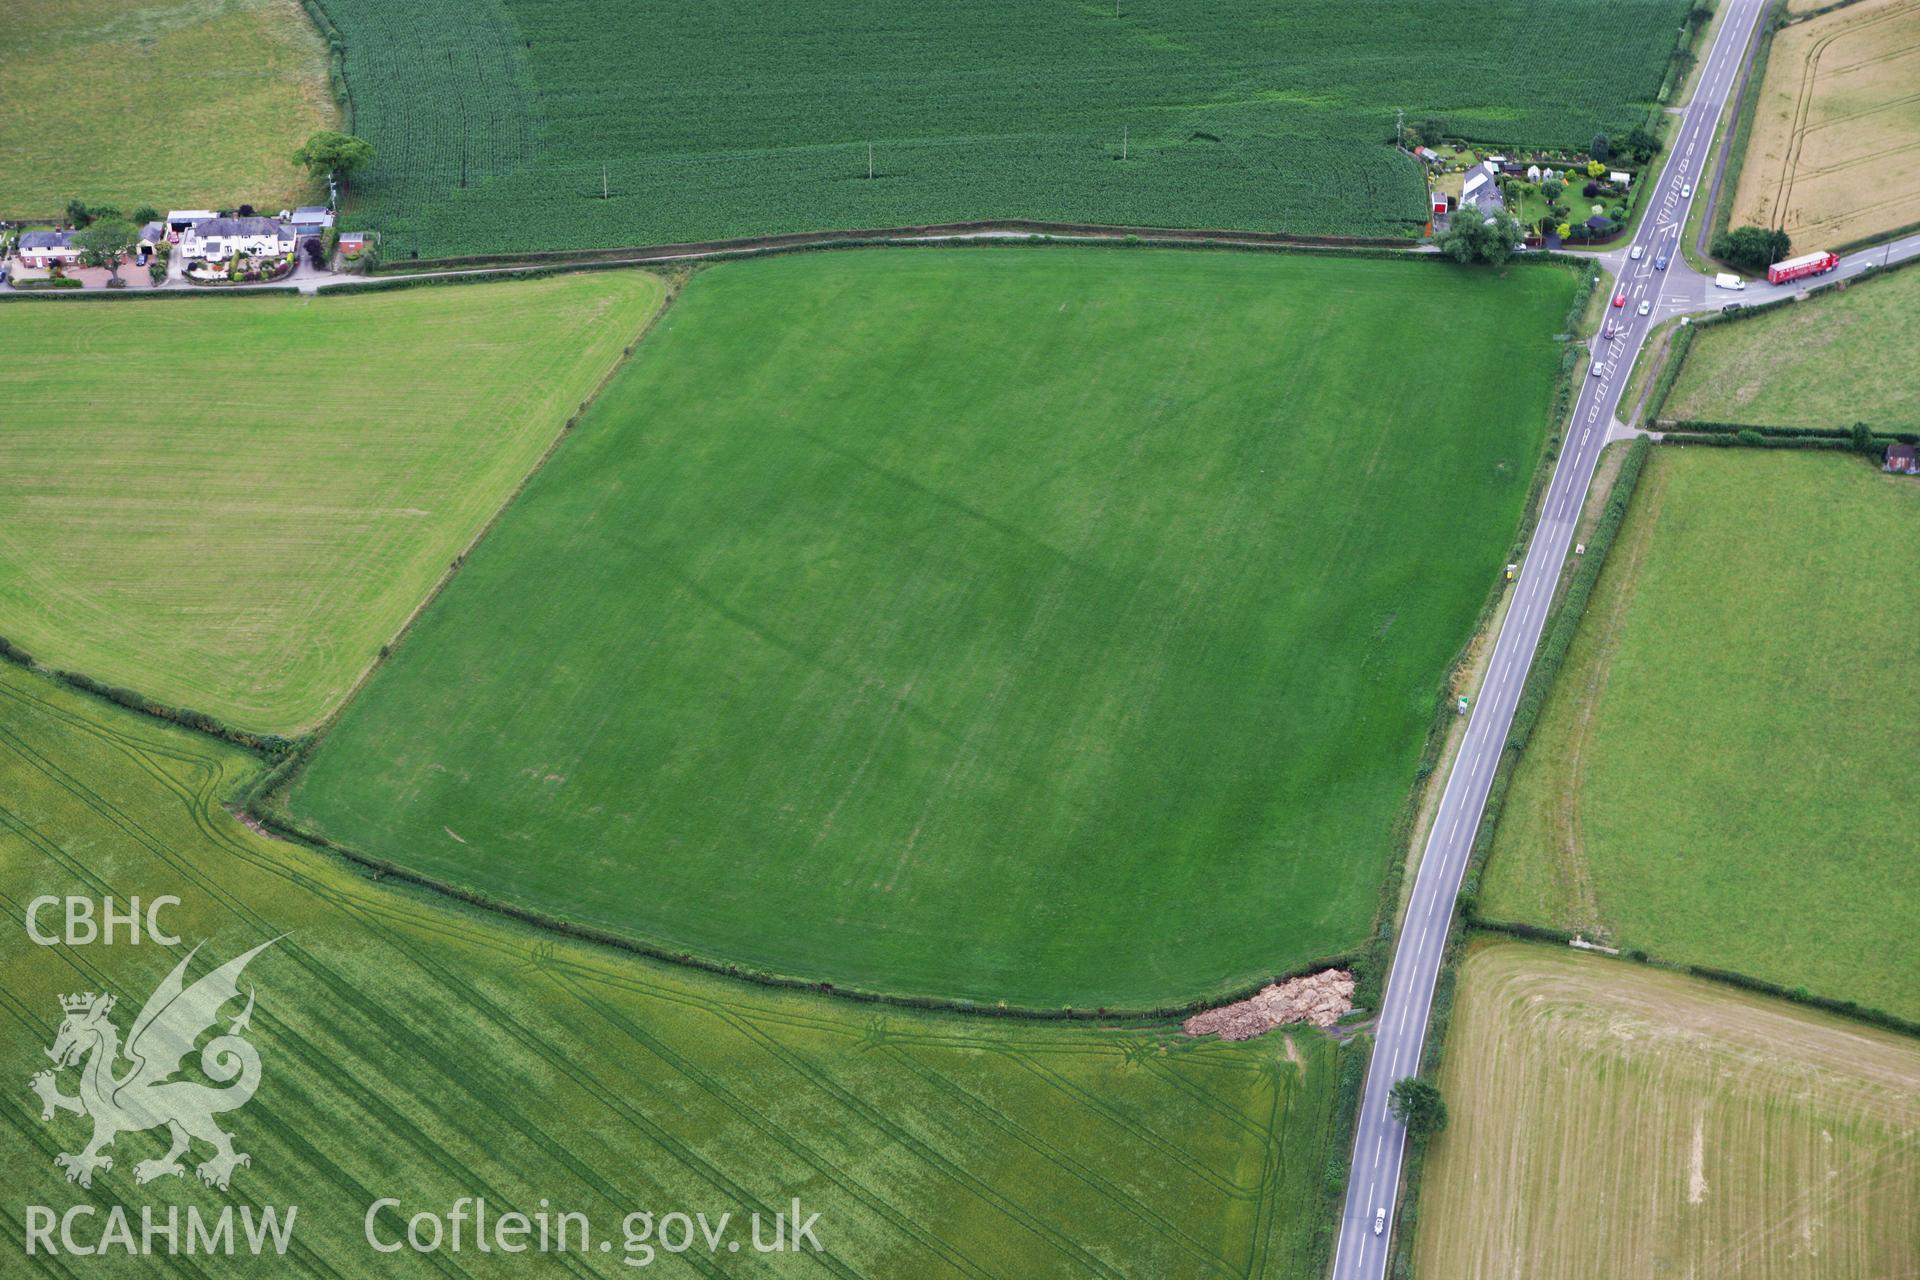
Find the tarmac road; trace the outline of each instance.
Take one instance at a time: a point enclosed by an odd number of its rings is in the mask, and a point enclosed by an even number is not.
[[[1569,559],[1573,533],[1600,450],[1615,433],[1615,415],[1627,376],[1652,324],[1661,318],[1662,290],[1690,275],[1704,289],[1712,285],[1686,268],[1677,248],[1690,199],[1680,193],[1705,172],[1715,125],[1735,84],[1749,38],[1767,0],[1727,0],[1730,6],[1669,149],[1648,212],[1632,243],[1645,246],[1641,260],[1614,253],[1602,261],[1625,272],[1613,287],[1625,305],[1607,310],[1607,335],[1595,340],[1594,376],[1586,377],[1478,699],[1444,789],[1399,934],[1356,1128],[1347,1193],[1336,1245],[1334,1280],[1373,1280],[1386,1274],[1405,1149],[1405,1131],[1387,1108],[1391,1084],[1417,1072],[1455,900],[1491,784],[1557,583]],[[1653,269],[1662,252],[1671,258],[1667,272]],[[1423,1229],[1445,1231],[1449,1224],[1428,1220]],[[1705,300],[1667,310],[1701,310]],[[1383,1210],[1386,1221],[1376,1235],[1376,1215]]]
[[[1750,281],[1742,291],[1722,290],[1714,285],[1711,277],[1699,274],[1678,257],[1673,258],[1667,271],[1654,273],[1650,269],[1655,257],[1644,257],[1638,262],[1627,261],[1638,277],[1648,277],[1655,299],[1654,322],[1676,315],[1716,311],[1733,304],[1754,307],[1792,300],[1819,286],[1856,277],[1862,273],[1920,256],[1920,232],[1846,255],[1834,271],[1778,286],[1768,284],[1764,279]],[[1804,250],[1796,245],[1795,254],[1819,249],[1816,243]]]

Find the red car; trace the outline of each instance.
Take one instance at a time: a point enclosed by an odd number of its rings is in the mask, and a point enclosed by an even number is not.
[[[1627,296],[1623,291],[1614,297],[1611,305],[1615,308],[1623,308],[1627,300]]]

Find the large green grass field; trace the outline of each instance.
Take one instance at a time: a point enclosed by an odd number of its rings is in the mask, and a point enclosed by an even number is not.
[[[662,303],[662,282],[641,273],[612,273],[335,298],[199,298],[96,305],[34,301],[0,306],[0,402],[6,405],[0,466],[0,633],[41,661],[213,714],[255,731],[294,731],[319,721],[338,704],[459,553],[511,493]]]
[[[324,741],[289,797],[295,817],[329,838],[443,880],[671,950],[841,985],[1039,1006],[1146,1008],[1212,995],[1363,942],[1444,680],[1505,560],[1541,450],[1574,276],[1551,266],[1492,272],[1331,257],[1018,248],[808,254],[703,271]]]
[[[1418,165],[1391,147],[1395,108],[1502,145],[1585,147],[1599,128],[1619,134],[1647,119],[1689,0],[1570,0],[1548,7],[1517,0],[1377,0],[1360,22],[1344,0],[1134,0],[1040,5],[1018,0],[935,6],[899,0],[746,1],[717,10],[594,0],[319,0],[342,49],[355,126],[380,150],[373,168],[356,179],[352,217],[388,231],[389,258],[684,241],[782,232],[1013,217],[1119,224],[1414,236],[1427,218]]]
[[[220,744],[66,691],[8,664],[0,668],[0,898],[13,925],[0,933],[1,1013],[13,1083],[0,1094],[0,1143],[8,1194],[0,1219],[7,1274],[391,1276],[631,1275],[622,1219],[630,1212],[732,1214],[734,1238],[748,1240],[747,1214],[773,1215],[799,1197],[825,1253],[655,1256],[649,1274],[1298,1277],[1316,1275],[1336,1213],[1326,1178],[1338,1165],[1340,1050],[1320,1033],[1295,1031],[1235,1045],[1185,1040],[1169,1025],[1051,1024],[913,1014],[811,994],[775,992],[578,945],[361,878],[336,859],[248,832],[220,804],[258,762]],[[85,1144],[86,1121],[65,1112],[46,1122],[27,1083],[60,1025],[62,994],[111,992],[120,1031],[190,946],[202,945],[188,978],[278,936],[245,972],[262,1080],[252,1101],[219,1119],[250,1159],[222,1195],[187,1174],[136,1186],[135,1165],[163,1154],[163,1132],[121,1134],[89,1191],[67,1184],[53,1157]],[[287,1259],[25,1256],[24,1205],[78,1205],[102,1215],[77,1223],[83,1243],[98,1238],[110,1208],[125,1207],[139,1236],[142,1209],[297,1208]],[[462,1252],[377,1254],[362,1236],[368,1206],[385,1195],[402,1200],[376,1224],[383,1241],[401,1236],[404,1216],[484,1196],[489,1210],[588,1214],[591,1248],[559,1255],[476,1253],[469,1221]],[[181,899],[160,917],[182,945],[32,946],[19,925],[30,898],[71,895]]]
[[[1913,377],[1912,356],[1920,341],[1920,270],[1909,269],[1791,306],[1777,306],[1738,323],[1704,328],[1695,335],[1662,416],[1766,425],[1843,428],[1864,420],[1879,432],[1920,432],[1920,378]]]
[[[1766,1280],[1845,1280],[1913,1275],[1920,1257],[1920,1042],[1676,974],[1540,946],[1506,942],[1477,945],[1462,963],[1440,1084],[1449,1101],[1450,1125],[1432,1146],[1421,1184],[1415,1262],[1421,1280],[1526,1276],[1533,1280],[1580,1280],[1600,1274],[1623,1280],[1734,1276]]]
[[[0,0],[0,218],[56,217],[72,198],[123,208],[230,208],[247,201],[267,210],[289,207],[325,192],[288,158],[311,132],[340,124],[328,75],[327,48],[296,0],[141,0]]]
[[[1913,761],[1920,756],[1920,686],[1905,678],[1920,630],[1920,599],[1904,569],[1920,551],[1920,487],[1853,456],[1749,450],[1656,450],[1514,782],[1484,879],[1480,910],[1488,917],[1576,928],[1674,960],[1723,968],[1920,1018],[1920,970],[1912,961],[1920,907],[1911,889],[1919,845],[1910,809]]]

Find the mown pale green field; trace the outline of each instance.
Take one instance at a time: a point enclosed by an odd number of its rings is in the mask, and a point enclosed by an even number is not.
[[[1904,678],[1920,634],[1920,596],[1897,568],[1920,556],[1920,484],[1882,474],[1857,456],[1751,450],[1656,449],[1507,801],[1483,884],[1480,910],[1488,917],[1576,928],[1674,960],[1720,967],[1912,1017],[1920,1016],[1920,969],[1913,962],[1920,904],[1911,888],[1920,841],[1911,813],[1913,762],[1920,757],[1920,685]]]
[[[1025,247],[818,254],[716,267],[695,277],[646,343],[326,739],[290,797],[293,813],[331,838],[463,886],[677,950],[860,988],[1047,1006],[1150,1008],[1190,1000],[1353,948],[1366,937],[1442,681],[1505,559],[1540,450],[1573,276],[1551,267],[1480,273],[1432,263]]]
[[[0,307],[0,402],[6,405],[0,469],[0,633],[48,664],[216,715],[251,730],[287,732],[315,724],[335,707],[462,549],[497,510],[661,305],[664,286],[651,274],[618,272],[330,298],[198,298],[107,304],[20,302]]]
[[[1697,333],[1662,416],[1772,425],[1843,428],[1863,420],[1881,432],[1920,432],[1920,379],[1913,376],[1913,353],[1920,344],[1920,270],[1910,269],[1790,306],[1779,306],[1735,324],[1709,327]]]
[[[324,44],[297,0],[143,0],[0,0],[0,218],[58,216],[70,198],[134,208],[230,208],[244,202],[272,211],[324,195],[324,188],[288,159],[314,130],[339,127]]]
[[[1920,1042],[1692,978],[1556,948],[1503,942],[1477,945],[1462,963],[1440,1084],[1449,1101],[1450,1125],[1432,1147],[1421,1185],[1415,1263],[1422,1280],[1528,1277],[1532,1280],[1582,1280],[1600,1274],[1624,1280],[1735,1276],[1764,1280],[1854,1280],[1915,1274],[1920,1256]]]
[[[249,833],[219,803],[256,762],[214,742],[70,693],[7,664],[0,674],[0,898],[14,924],[0,936],[0,1016],[15,1083],[0,1095],[0,1143],[10,1200],[0,1211],[9,1275],[161,1275],[153,1258],[24,1258],[23,1204],[127,1206],[137,1231],[141,1206],[297,1205],[294,1245],[286,1262],[179,1260],[164,1274],[319,1275],[626,1275],[621,1220],[629,1211],[731,1213],[743,1240],[747,1213],[786,1210],[794,1196],[819,1217],[820,1257],[691,1256],[661,1273],[875,1276],[1311,1276],[1335,1214],[1325,1182],[1335,1143],[1339,1051],[1318,1032],[1272,1035],[1239,1045],[1184,1040],[1170,1025],[1105,1027],[933,1016],[732,982],[577,945],[363,879],[329,857]],[[235,1171],[229,1196],[203,1188],[192,1173],[136,1187],[133,1166],[163,1153],[162,1134],[123,1134],[89,1192],[68,1185],[52,1158],[85,1142],[86,1122],[65,1112],[46,1124],[26,1083],[60,1024],[59,995],[87,989],[115,994],[120,1031],[189,946],[204,945],[188,977],[284,933],[246,969],[262,1081],[251,1103],[220,1118],[252,1163]],[[579,1210],[613,1251],[550,1256],[461,1253],[377,1255],[361,1235],[368,1205],[383,1195],[442,1215],[461,1196],[485,1196],[492,1213]],[[182,946],[31,946],[18,924],[28,900],[43,893],[181,898],[163,917]],[[379,1221],[386,1239],[404,1230],[390,1210]]]

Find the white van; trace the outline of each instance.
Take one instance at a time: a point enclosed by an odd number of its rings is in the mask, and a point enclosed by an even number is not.
[[[1746,286],[1745,280],[1737,275],[1729,273],[1717,273],[1714,279],[1714,284],[1717,288],[1736,291],[1743,290]]]

